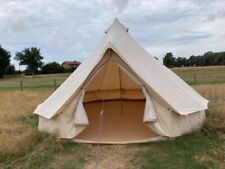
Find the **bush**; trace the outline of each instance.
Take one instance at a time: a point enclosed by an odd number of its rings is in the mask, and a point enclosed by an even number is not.
[[[63,73],[64,71],[64,69],[59,63],[55,62],[52,62],[45,64],[42,68],[41,72],[44,74],[48,74],[59,73]]]
[[[34,74],[32,70],[30,69],[26,69],[22,72],[26,75],[33,75]],[[37,73],[38,72],[34,73],[37,74]]]
[[[75,71],[77,69],[75,68],[67,68],[69,69],[64,69],[64,72],[67,73],[71,73]]]
[[[6,74],[11,75],[16,74],[15,67],[14,65],[10,65],[6,67]]]

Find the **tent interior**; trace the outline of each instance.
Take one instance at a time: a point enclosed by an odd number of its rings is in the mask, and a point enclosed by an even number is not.
[[[95,73],[87,84],[85,88],[85,93],[83,101],[83,104],[88,116],[89,124],[79,135],[75,137],[75,141],[84,142],[95,143],[99,141],[102,143],[120,143],[143,142],[153,140],[155,140],[160,137],[148,127],[143,121],[145,105],[145,97],[142,90],[141,86],[134,81],[130,75],[126,72],[117,64],[109,59],[101,69]],[[100,120],[100,114],[103,109],[103,118],[104,119]],[[98,131],[101,132],[98,137]],[[114,55],[117,54],[113,51]]]

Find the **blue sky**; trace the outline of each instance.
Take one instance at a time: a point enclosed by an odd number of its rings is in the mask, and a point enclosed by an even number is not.
[[[20,51],[27,47],[36,46],[41,49],[41,53],[45,58],[44,62],[56,61],[61,62],[65,60],[78,60],[83,61],[97,45],[104,35],[104,31],[108,28],[116,16],[120,21],[128,27],[131,35],[152,55],[161,58],[169,51],[173,52],[176,57],[202,54],[207,51],[225,51],[225,0],[127,0],[85,0],[81,1],[77,0],[0,0],[0,44],[11,52],[13,58],[16,51]],[[18,68],[18,63],[12,59],[12,63]]]

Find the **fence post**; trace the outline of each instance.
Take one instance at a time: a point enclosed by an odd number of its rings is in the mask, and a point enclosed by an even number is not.
[[[21,79],[20,84],[20,90],[22,93],[23,89],[23,81]]]
[[[56,91],[57,87],[57,82],[58,81],[54,80],[54,88]]]

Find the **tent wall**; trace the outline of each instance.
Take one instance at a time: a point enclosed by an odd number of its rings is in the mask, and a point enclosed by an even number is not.
[[[82,87],[75,93],[73,95],[56,114],[53,118],[49,119],[39,116],[39,129],[51,133],[55,133],[61,138],[73,138],[80,134],[82,134],[87,125],[75,125],[74,118],[74,114],[76,107],[81,95],[81,91],[85,88],[86,92],[84,99],[85,104],[91,103],[92,101],[101,100],[103,99],[103,92],[104,96],[107,100],[117,99],[121,98],[131,100],[141,100],[145,99],[142,91],[138,85],[134,83],[130,79],[125,76],[124,71],[130,74],[134,77],[145,87],[146,91],[151,97],[153,106],[154,106],[157,120],[150,122],[145,122],[147,126],[148,126],[152,131],[159,135],[173,137],[192,131],[192,130],[200,127],[205,117],[204,111],[194,113],[184,116],[178,114],[172,107],[168,105],[166,101],[161,97],[142,79],[125,63],[117,53],[111,50],[107,50],[102,59],[89,75],[82,85]],[[104,69],[104,65],[108,63],[110,58],[111,63],[112,62],[117,64],[122,70],[120,75],[123,79],[123,83],[120,84],[114,77],[118,73],[118,69],[111,65],[110,71],[108,71],[107,79],[101,87],[99,82],[103,76],[101,73]],[[99,80],[92,81],[95,78]],[[99,86],[102,89],[103,90],[99,90]],[[119,88],[123,90],[118,90]],[[143,115],[142,120],[143,122]]]
[[[152,99],[156,114],[157,118],[157,120],[152,122],[147,122],[146,124],[154,131],[160,135],[165,136],[172,137],[176,137],[186,133],[188,133],[201,127],[205,119],[205,111],[198,112],[187,115],[180,115],[176,113],[169,108],[159,99],[153,96]]]
[[[109,61],[106,66],[102,69],[88,85],[85,89],[86,92],[84,102],[89,102],[99,100],[97,101],[106,100],[125,99],[144,100],[145,98],[142,91],[140,86],[130,79],[126,73],[122,70],[114,63],[110,61]]]
[[[147,92],[151,97],[152,102],[155,109],[156,117],[157,118],[155,121],[147,122],[146,123],[150,128],[158,134],[162,136],[175,137],[192,131],[201,127],[205,119],[205,111],[201,111],[192,113],[187,115],[181,115],[175,110],[161,97],[147,84],[124,62],[118,54],[114,52],[112,57],[112,61],[118,64],[131,75],[135,77],[145,88]],[[166,84],[165,87],[166,89]]]
[[[111,27],[106,31],[106,36],[97,47],[94,51],[70,77],[66,79],[64,83],[50,96],[41,104],[37,107],[34,113],[44,117],[50,119],[62,112],[62,111],[71,100],[80,90],[83,85],[92,78],[91,74],[95,73],[97,67],[103,62],[105,53],[108,49],[112,49],[119,55],[120,59],[124,61],[124,65],[128,65],[139,78],[139,80],[142,80],[144,85],[152,89],[150,91],[148,88],[147,92],[153,92],[157,93],[159,97],[171,107],[177,113],[181,115],[186,115],[200,111],[206,110],[208,107],[208,101],[200,95],[174,73],[157,61],[132,38],[127,31],[123,25],[116,19],[113,23]],[[166,83],[167,87],[164,87]]]
[[[40,115],[39,116],[39,120],[38,129],[41,131],[47,132],[55,135],[60,138],[69,138],[67,139],[73,138],[76,136],[88,126],[86,125],[75,125],[75,120],[74,118],[77,104],[78,104],[80,97],[82,93],[82,87],[74,93],[72,93],[72,97],[66,101],[62,108],[58,110],[52,118],[45,118],[44,116]],[[89,75],[84,81],[82,85],[84,88],[95,76],[104,66],[107,63],[109,59],[109,51],[107,50],[104,55],[103,57],[95,67],[90,73]],[[41,105],[39,105],[39,107],[35,110],[38,111]],[[51,103],[50,105],[49,109],[51,109]],[[73,91],[72,89],[71,92]]]
[[[81,92],[74,96],[74,97],[70,102],[63,110],[62,112],[55,116],[53,117],[55,118],[50,119],[44,118],[46,117],[39,116],[39,122],[38,126],[39,130],[57,135],[60,138],[73,138],[86,128],[86,126],[84,125],[75,125],[74,120],[74,113],[76,109],[77,104],[82,93]]]

